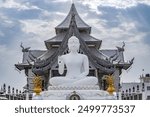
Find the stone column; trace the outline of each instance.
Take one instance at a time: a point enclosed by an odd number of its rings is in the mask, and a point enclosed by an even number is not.
[[[115,72],[114,73],[114,83],[116,92],[119,92],[119,87],[120,81],[119,72],[119,68],[116,68]]]
[[[32,93],[33,88],[33,84],[34,72],[33,74],[32,69],[29,69],[28,72],[27,80],[28,88],[28,93]]]

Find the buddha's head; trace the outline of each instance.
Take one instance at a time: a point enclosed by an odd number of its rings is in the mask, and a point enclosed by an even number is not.
[[[72,36],[68,41],[68,47],[70,52],[78,52],[79,51],[80,43],[79,44],[79,39],[74,36]]]

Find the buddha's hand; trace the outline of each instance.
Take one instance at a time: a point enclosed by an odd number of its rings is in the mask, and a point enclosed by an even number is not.
[[[61,76],[64,72],[64,64],[62,56],[58,56],[58,64],[59,68],[58,69],[60,75],[61,73]]]
[[[62,56],[58,56],[58,63],[59,65],[62,64],[63,61]]]

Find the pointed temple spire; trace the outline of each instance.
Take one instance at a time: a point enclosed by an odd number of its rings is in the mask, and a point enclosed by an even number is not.
[[[57,35],[59,33],[60,33],[65,30],[68,29],[73,15],[75,15],[75,21],[79,30],[86,30],[86,32],[90,34],[91,32],[91,27],[82,20],[79,15],[75,7],[75,5],[73,2],[69,12],[67,16],[62,23],[61,23],[57,26],[55,27]]]

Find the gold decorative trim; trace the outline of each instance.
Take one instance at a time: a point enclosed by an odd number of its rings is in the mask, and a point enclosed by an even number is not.
[[[33,90],[36,94],[36,95],[40,95],[40,92],[42,92],[42,80],[41,76],[36,75],[33,80],[34,87]]]
[[[115,90],[114,83],[114,79],[113,75],[107,75],[106,77],[106,81],[108,85],[107,92],[111,95],[113,95],[113,93]]]

